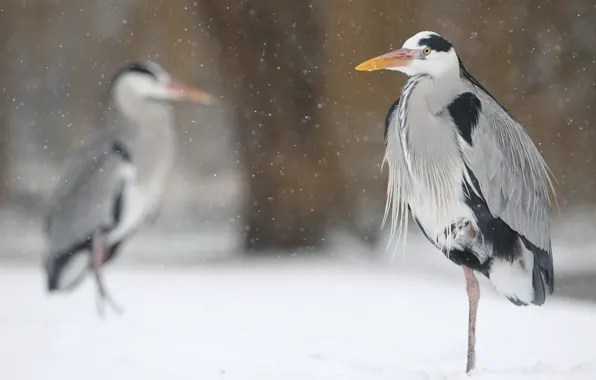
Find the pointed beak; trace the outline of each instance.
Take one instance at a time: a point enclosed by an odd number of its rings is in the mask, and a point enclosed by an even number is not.
[[[402,48],[402,49],[397,50],[371,59],[358,65],[355,69],[359,71],[371,71],[406,66],[419,56],[419,50]]]
[[[184,100],[194,103],[209,105],[213,104],[215,100],[212,96],[201,90],[187,86],[180,82],[174,80],[169,84],[168,89],[171,91],[172,95],[175,99]]]

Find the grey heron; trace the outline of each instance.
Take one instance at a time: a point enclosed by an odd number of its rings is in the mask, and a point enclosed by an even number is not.
[[[402,48],[369,60],[356,67],[360,72],[383,69],[399,71],[409,76],[398,100],[391,106],[386,118],[384,163],[388,165],[389,175],[384,224],[391,213],[391,237],[407,235],[407,220],[410,213],[425,236],[454,263],[463,267],[469,304],[468,339],[466,373],[474,369],[476,356],[475,343],[476,318],[480,291],[475,272],[486,276],[495,288],[515,305],[542,305],[545,301],[545,287],[551,295],[554,289],[554,274],[550,235],[549,209],[554,191],[548,166],[519,122],[468,72],[449,41],[434,32],[423,31],[408,39]]]
[[[115,309],[119,309],[106,292],[99,269],[103,265],[113,259],[124,241],[130,237],[147,222],[157,217],[165,184],[174,161],[176,148],[173,111],[169,102],[178,100],[206,104],[210,104],[213,98],[198,89],[191,88],[175,80],[157,63],[150,61],[138,61],[122,67],[114,76],[110,85],[111,97],[120,117],[119,121],[108,125],[70,157],[65,169],[50,199],[44,222],[46,245],[44,260],[48,291],[52,292],[72,290],[81,282],[90,269],[93,273],[97,284],[101,312],[105,301]]]

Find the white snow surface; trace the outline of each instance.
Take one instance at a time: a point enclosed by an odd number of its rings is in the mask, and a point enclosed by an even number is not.
[[[518,307],[493,292],[487,291],[487,283],[483,281],[477,329],[477,370],[469,376],[465,374],[467,307],[463,276],[460,283],[435,276],[392,268],[325,260],[282,259],[275,262],[257,260],[253,262],[232,261],[185,267],[124,267],[115,265],[105,271],[107,285],[126,312],[120,316],[108,312],[106,320],[100,320],[96,313],[93,283],[88,280],[72,294],[47,296],[40,267],[3,265],[0,269],[0,379],[38,380],[175,379],[179,380],[228,379],[258,380],[333,379],[383,380],[456,379],[511,380],[596,379],[596,358],[594,354],[596,307],[549,298],[543,307]]]

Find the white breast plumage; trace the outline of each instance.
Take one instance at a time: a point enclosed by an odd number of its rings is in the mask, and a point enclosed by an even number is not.
[[[408,166],[408,173],[410,177],[411,192],[408,201],[412,213],[429,236],[436,238],[438,243],[445,248],[455,248],[456,244],[449,233],[446,237],[444,232],[453,224],[463,219],[469,221],[476,225],[474,213],[465,202],[465,195],[463,190],[464,172],[463,164],[457,165],[449,171],[437,161],[422,157],[411,157],[411,153],[404,147],[404,152]],[[423,167],[424,171],[416,169]]]
[[[108,234],[108,241],[112,244],[121,240],[126,236],[134,232],[143,224],[147,217],[147,213],[152,209],[153,205],[156,201],[157,195],[139,188],[136,182],[136,168],[131,165],[126,167],[125,183],[123,189],[121,207],[122,207],[120,219],[115,228]]]
[[[429,103],[427,94],[432,93],[436,90],[432,79],[421,74],[410,78],[404,87],[395,117],[397,121],[396,125],[399,138],[389,142],[393,144],[399,144],[403,155],[407,176],[400,181],[407,181],[409,186],[407,201],[413,215],[428,235],[439,242],[444,248],[453,247],[450,233],[445,239],[445,230],[462,220],[468,220],[476,224],[473,212],[466,204],[463,189],[465,169],[454,129],[445,127],[449,122],[442,113],[436,111],[436,107]]]
[[[434,191],[430,191],[422,186],[416,184],[417,180],[413,180],[413,193],[409,199],[409,203],[413,216],[417,219],[421,226],[430,237],[435,238],[440,245],[448,249],[456,248],[455,242],[451,238],[449,233],[446,237],[444,232],[452,224],[457,223],[460,219],[471,221],[475,225],[476,223],[474,215],[471,209],[467,206],[463,200],[463,193],[461,190],[457,192],[457,196],[446,199],[440,208],[436,206],[441,195]],[[453,186],[458,186],[454,182]]]

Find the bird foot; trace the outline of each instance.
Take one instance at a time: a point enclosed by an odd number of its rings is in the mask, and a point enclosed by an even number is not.
[[[117,314],[120,315],[124,312],[122,308],[110,297],[98,296],[96,303],[97,305],[97,309],[98,315],[101,319],[105,318],[105,304],[109,305],[112,310]]]
[[[456,223],[452,223],[450,227],[445,229],[444,234],[445,240],[450,238],[454,240],[460,240],[466,237],[466,234],[469,239],[473,241],[476,237],[476,232],[469,220],[459,219]]]
[[[97,289],[97,308],[98,314],[102,319],[105,315],[104,308],[104,304],[108,304],[117,314],[122,314],[122,309],[113,299],[106,290],[103,279],[100,272],[100,268],[106,260],[107,256],[105,246],[105,238],[99,234],[96,234],[93,239],[92,262],[92,270],[96,281]]]
[[[94,270],[95,274],[96,282],[98,290],[96,298],[97,310],[98,314],[100,318],[105,318],[105,305],[107,304],[115,313],[119,315],[123,313],[123,309],[119,305],[111,296],[106,290],[101,276],[98,269]]]

